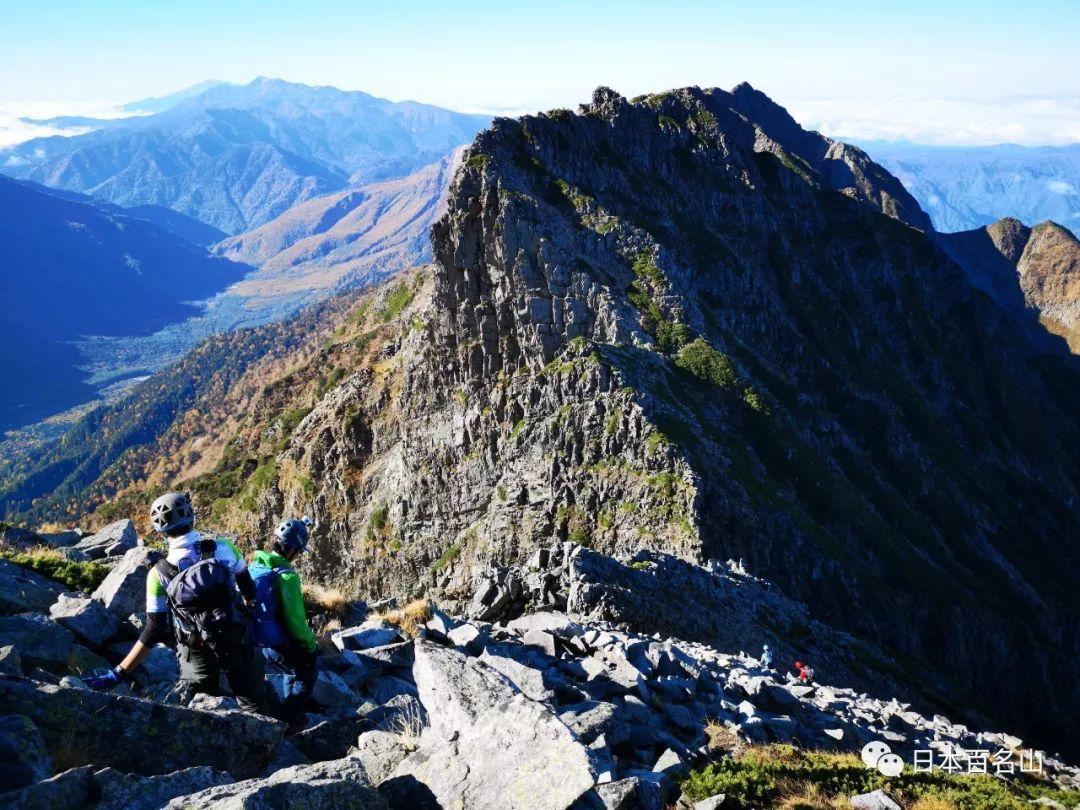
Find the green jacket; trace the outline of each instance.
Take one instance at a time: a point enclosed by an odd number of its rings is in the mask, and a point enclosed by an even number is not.
[[[257,550],[253,557],[253,564],[271,569],[284,569],[274,578],[281,612],[281,618],[287,632],[295,638],[302,648],[310,652],[316,649],[317,643],[308,623],[304,605],[302,589],[298,573],[293,569],[288,560],[279,554],[268,550]]]

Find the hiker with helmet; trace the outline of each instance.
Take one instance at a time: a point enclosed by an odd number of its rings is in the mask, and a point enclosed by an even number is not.
[[[303,729],[310,696],[316,681],[317,642],[307,620],[299,576],[291,563],[308,548],[310,520],[285,519],[277,526],[270,549],[256,551],[249,569],[255,585],[253,617],[253,637],[270,666],[285,673],[284,686],[284,712],[290,734]]]
[[[256,590],[242,554],[229,539],[206,536],[194,529],[195,513],[187,494],[172,492],[155,499],[150,514],[153,528],[168,540],[168,552],[146,575],[146,624],[142,634],[123,661],[114,668],[97,673],[85,681],[91,688],[109,689],[128,679],[157,642],[169,638],[170,620],[175,633],[180,670],[180,685],[185,703],[196,692],[212,695],[220,694],[220,675],[224,673],[241,709],[262,712],[264,691],[261,658],[256,655],[240,601],[252,602]]]

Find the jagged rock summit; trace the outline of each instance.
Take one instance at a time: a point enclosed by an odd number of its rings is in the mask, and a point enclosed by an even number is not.
[[[1029,333],[1036,344],[1061,351],[1062,340],[1073,354],[1080,354],[1080,240],[1068,229],[1048,220],[1029,228],[1015,218],[1003,218],[983,228],[951,234],[943,234],[940,238],[945,248],[965,268],[973,284],[984,291],[998,304],[1020,322],[1030,326]]]

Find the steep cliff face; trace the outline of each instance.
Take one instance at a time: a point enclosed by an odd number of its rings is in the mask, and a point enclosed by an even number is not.
[[[940,236],[943,246],[967,272],[970,280],[1017,320],[1029,327],[1028,332],[1036,344],[1050,350],[1061,349],[1061,341],[1047,335],[1062,339],[1072,353],[1080,355],[1080,241],[1067,229],[1049,220],[1030,228],[1013,218],[1004,218],[983,228]]]
[[[961,272],[916,228],[926,221],[879,168],[865,164],[855,178],[821,170],[820,155],[839,151],[812,135],[777,127],[778,107],[764,112],[744,102],[745,92],[687,90],[630,101],[604,90],[579,115],[563,112],[497,123],[475,141],[453,186],[448,213],[434,228],[434,290],[421,353],[396,356],[401,381],[382,405],[402,411],[390,430],[374,430],[371,459],[355,488],[347,488],[349,463],[326,451],[338,445],[314,420],[292,455],[322,486],[314,501],[327,529],[327,560],[351,559],[351,575],[364,592],[408,587],[419,580],[451,594],[481,561],[520,558],[543,539],[570,536],[609,551],[656,546],[688,555],[739,557],[831,621],[949,675],[978,704],[1034,728],[1053,710],[1045,731],[1077,707],[1077,689],[1056,676],[1079,651],[1075,604],[1065,572],[1077,563],[1076,458],[1075,365],[1023,352],[1011,323],[971,289]],[[297,508],[304,498],[284,498],[282,508]]]
[[[469,148],[452,185],[446,215],[434,226],[432,267],[393,281],[323,325],[291,362],[260,362],[215,402],[198,399],[155,440],[171,463],[132,475],[121,457],[103,494],[121,492],[124,504],[142,504],[156,486],[190,485],[213,522],[252,541],[284,513],[310,513],[319,521],[307,574],[372,595],[428,591],[451,603],[488,561],[524,563],[536,547],[567,538],[612,553],[654,548],[690,558],[744,558],[748,569],[808,604],[814,618],[872,640],[894,660],[861,659],[854,650],[847,665],[866,674],[905,668],[907,682],[949,680],[952,699],[1066,748],[1080,712],[1080,689],[1068,670],[1080,656],[1080,624],[1072,581],[1079,560],[1078,373],[1073,357],[1032,352],[1014,321],[988,300],[926,233],[926,217],[897,182],[858,151],[801,130],[784,111],[750,87],[728,92],[692,88],[629,101],[604,88],[577,114],[564,110],[496,123]]]

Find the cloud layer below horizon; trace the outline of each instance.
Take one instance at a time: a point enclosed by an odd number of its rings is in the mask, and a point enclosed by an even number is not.
[[[1080,97],[1048,97],[1026,96],[986,100],[955,98],[918,98],[896,97],[866,100],[838,99],[779,100],[803,126],[835,138],[854,141],[904,141],[922,145],[975,146],[1010,143],[1032,146],[1058,146],[1080,143]],[[0,149],[38,137],[75,135],[90,131],[85,127],[64,128],[30,123],[23,119],[48,119],[60,116],[78,116],[109,119],[130,115],[117,103],[95,102],[0,102]],[[524,107],[462,111],[516,116]]]

